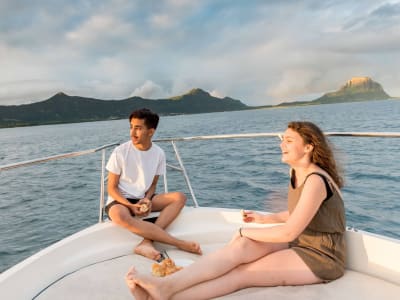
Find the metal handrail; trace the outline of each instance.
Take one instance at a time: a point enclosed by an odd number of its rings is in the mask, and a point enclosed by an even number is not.
[[[180,166],[182,172],[187,185],[192,196],[192,199],[195,205],[195,207],[197,207],[199,206],[193,190],[190,181],[189,176],[188,176],[182,160],[178,151],[178,149],[175,142],[173,141],[171,141],[175,154]]]
[[[279,138],[282,134],[282,132],[273,132],[271,133],[254,133],[232,134],[217,135],[195,136],[189,137],[169,138],[165,138],[155,139],[154,142],[172,142],[182,141],[205,140],[223,139],[236,138],[246,138],[269,137],[277,137]],[[392,137],[399,138],[400,136],[400,132],[325,132],[324,134],[327,136],[337,136],[360,137],[387,137],[394,138]]]
[[[32,165],[49,161],[54,160],[85,155],[97,152],[114,146],[119,145],[119,143],[114,143],[110,144],[104,145],[97,148],[86,150],[61,154],[37,159],[31,160],[0,166],[0,172],[25,166]],[[154,139],[154,142],[174,142],[181,141],[204,140],[238,138],[270,137],[280,137],[282,133],[278,132],[273,133],[260,133],[238,134],[215,135],[203,136],[184,137],[176,138],[168,138]],[[373,137],[381,137],[400,138],[400,132],[326,132],[325,135],[328,136],[340,136]],[[180,170],[180,168],[169,165],[168,166],[174,169]]]
[[[67,158],[71,157],[75,157],[89,154],[97,152],[120,144],[118,143],[113,143],[96,148],[92,149],[75,152],[71,152],[42,158],[15,163],[2,166],[0,166],[0,172],[2,171],[6,171],[8,170],[26,166],[33,165],[49,161]]]
[[[400,136],[400,132],[328,132],[324,134],[328,136],[335,136],[354,137],[374,137],[393,138],[399,138]]]
[[[181,141],[208,140],[226,139],[235,138],[249,138],[272,137],[277,137],[282,140],[282,132],[273,132],[271,133],[254,133],[232,134],[216,135],[198,136],[186,137],[164,138],[154,139],[153,142],[171,142],[173,148],[180,167],[176,167],[171,165],[166,165],[169,167],[182,172],[188,188],[191,194],[195,207],[199,207],[197,200],[190,182],[190,180],[181,158],[177,147],[176,142]],[[400,132],[325,132],[325,136],[338,136],[361,137],[391,137],[400,138]],[[164,186],[167,192],[166,183],[166,176],[164,176]]]
[[[104,202],[105,186],[105,150],[112,147],[119,145],[119,143],[113,143],[111,144],[104,145],[97,148],[75,152],[71,152],[47,157],[10,164],[4,166],[0,166],[0,172],[27,166],[35,165],[37,164],[55,160],[81,156],[98,152],[102,150],[101,173],[100,191],[99,218],[99,222],[103,222],[104,212],[104,206],[105,200]]]
[[[99,222],[103,222],[104,212],[104,207],[105,183],[106,179],[105,174],[105,150],[118,145],[121,143],[112,143],[92,149],[67,153],[31,160],[0,166],[0,172],[55,160],[86,155],[102,151],[101,173],[100,192],[99,218]],[[182,172],[185,180],[190,192],[196,208],[198,207],[198,203],[190,182],[190,180],[183,163],[177,148],[176,143],[178,141],[209,140],[239,138],[277,137],[282,139],[282,133],[278,132],[274,132],[272,133],[254,133],[234,134],[216,135],[168,138],[153,139],[154,142],[171,142],[177,159],[180,167],[178,167],[167,164],[168,167]],[[372,137],[395,138],[400,138],[400,132],[326,132],[325,136],[358,137]],[[168,191],[166,173],[164,176],[164,188],[166,192]]]

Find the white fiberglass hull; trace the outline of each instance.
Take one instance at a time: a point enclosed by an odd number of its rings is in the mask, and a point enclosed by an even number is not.
[[[132,255],[132,249],[141,239],[137,236],[108,222],[97,224],[73,235],[45,249],[6,271],[0,275],[0,294],[2,299],[133,299],[124,283],[123,277],[131,265],[144,272],[151,272],[152,261],[140,256]],[[348,231],[346,235],[348,247],[347,271],[343,277],[330,283],[307,286],[263,288],[249,288],[222,298],[238,298],[261,299],[276,297],[283,299],[346,299],[397,299],[400,294],[400,241],[362,232]],[[191,208],[187,207],[168,229],[175,236],[200,242],[205,253],[212,251],[229,241],[235,231],[241,226],[266,226],[244,224],[241,220],[239,210],[214,208]],[[195,261],[198,256],[174,249],[166,245],[157,244],[158,249],[166,249],[171,258],[178,261]]]

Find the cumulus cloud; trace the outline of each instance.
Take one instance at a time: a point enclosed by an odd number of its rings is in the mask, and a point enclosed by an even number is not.
[[[212,90],[210,93],[210,95],[217,98],[221,98],[221,99],[225,97],[225,95],[219,91],[217,90]]]
[[[93,1],[48,1],[39,6],[28,3],[22,7],[14,1],[7,0],[0,3],[0,64],[2,68],[0,75],[0,104],[14,104],[47,97],[58,91],[95,98],[120,99],[135,95],[147,98],[163,98],[181,94],[193,88],[201,88],[219,97],[227,96],[241,100],[250,105],[263,105],[304,98],[336,89],[353,76],[369,76],[381,83],[389,94],[399,97],[400,63],[398,50],[400,46],[400,3],[381,0],[349,1],[341,0],[330,2],[308,0],[296,1],[254,1],[250,3],[239,2],[172,0],[157,2],[142,2],[139,6],[136,1],[115,0],[99,4]]]
[[[155,83],[150,80],[147,80],[143,85],[135,89],[129,96],[129,97],[138,96],[144,98],[150,99],[154,99],[158,98],[165,97],[165,93],[162,87],[159,85]]]
[[[63,83],[61,82],[46,80],[27,80],[23,81],[19,80],[20,81],[11,81],[0,83],[0,99],[4,99],[3,103],[0,102],[0,105],[17,105],[22,104],[31,103],[44,100],[51,97],[58,92],[63,90]]]
[[[163,14],[161,15],[154,15],[150,17],[150,22],[152,26],[162,28],[168,28],[173,26],[174,25],[174,21],[169,15]]]

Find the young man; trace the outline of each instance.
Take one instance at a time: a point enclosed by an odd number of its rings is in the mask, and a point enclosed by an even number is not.
[[[108,181],[108,198],[106,211],[110,219],[117,224],[144,238],[142,242],[134,248],[135,253],[157,261],[161,256],[160,252],[153,247],[153,240],[175,246],[180,249],[194,253],[201,254],[199,243],[177,239],[165,231],[166,227],[176,218],[185,204],[186,198],[183,193],[175,192],[160,194],[155,193],[159,176],[165,174],[166,162],[164,151],[151,141],[158,124],[159,116],[147,109],[141,109],[131,113],[129,118],[131,140],[117,147],[112,153],[106,167],[109,172]],[[160,211],[160,214],[154,224],[135,217],[145,217],[152,211]]]

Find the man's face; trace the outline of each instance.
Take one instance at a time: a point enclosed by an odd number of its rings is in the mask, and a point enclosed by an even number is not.
[[[148,147],[151,143],[151,139],[153,135],[155,130],[153,129],[148,129],[146,125],[145,126],[145,121],[144,119],[140,119],[132,118],[130,124],[130,133],[131,139],[134,145],[137,146],[144,147]]]

